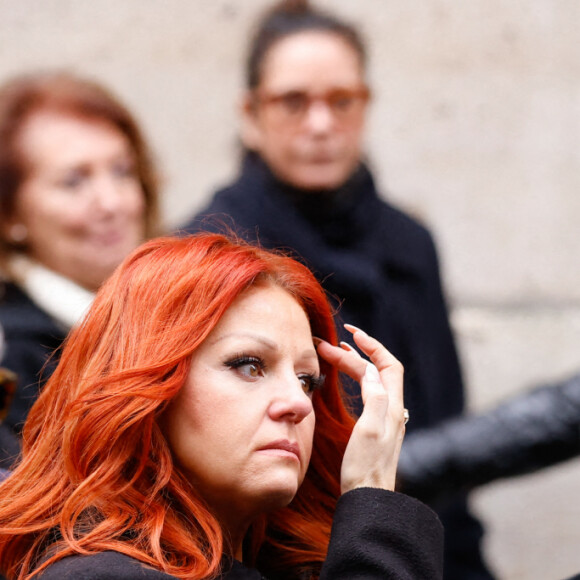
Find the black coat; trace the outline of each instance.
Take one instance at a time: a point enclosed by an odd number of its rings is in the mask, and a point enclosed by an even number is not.
[[[305,192],[296,190],[278,181],[258,156],[246,154],[240,176],[233,184],[217,192],[204,210],[182,228],[181,232],[215,231],[223,233],[227,226],[250,241],[258,240],[263,247],[291,250],[315,273],[337,306],[339,319],[364,329],[384,344],[405,366],[405,406],[411,411],[408,431],[431,426],[462,413],[464,402],[462,376],[441,285],[438,258],[432,237],[424,226],[379,197],[370,173],[363,164],[343,187],[333,192]],[[479,545],[483,532],[480,524],[469,514],[464,496],[456,496],[438,511],[446,529],[446,580],[483,580],[491,578],[482,560]],[[355,409],[361,411],[359,385],[348,383],[347,388],[355,398]],[[343,340],[352,341],[351,336],[339,327]]]
[[[38,397],[42,385],[56,367],[56,357],[49,360],[53,352],[60,347],[66,336],[66,331],[58,326],[51,317],[33,303],[27,295],[17,286],[11,283],[2,283],[0,287],[0,324],[4,330],[6,351],[0,364],[15,372],[18,378],[18,386],[5,423],[13,432],[19,435],[25,420],[31,407]]]
[[[0,426],[0,482],[8,472],[4,473],[4,470],[10,469],[20,454],[21,448],[20,440],[12,430],[7,425],[2,423]]]
[[[20,454],[20,444],[19,440],[12,430],[7,425],[2,422],[8,412],[16,384],[16,375],[3,367],[0,367],[0,481],[3,479],[2,474],[2,468],[9,468],[15,458]],[[0,345],[3,350],[3,332],[1,337],[2,345]],[[2,329],[0,326],[0,333]]]
[[[435,428],[417,431],[409,436],[406,442],[406,453],[401,459],[398,472],[404,483],[404,489],[426,501],[443,497],[459,490],[470,489],[497,479],[531,472],[580,455],[580,373],[557,384],[541,386],[512,398],[484,414],[453,419]]]
[[[349,492],[340,498],[335,515],[328,553],[319,580],[439,580],[442,576],[442,527],[434,513],[418,501],[404,495],[377,489],[364,488]],[[116,552],[104,552],[90,556],[74,556],[66,558],[48,567],[39,578],[43,580],[171,580],[172,576],[145,566],[136,560]],[[262,580],[260,572],[234,561],[233,568],[222,576],[222,580]]]

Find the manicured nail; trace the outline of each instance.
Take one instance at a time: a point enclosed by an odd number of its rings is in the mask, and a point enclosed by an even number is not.
[[[355,350],[351,345],[344,341],[341,341],[339,344],[344,350],[352,352],[352,351],[356,351]]]
[[[367,333],[355,326],[350,324],[344,324],[344,328],[353,334],[357,332],[361,332],[361,333],[366,335]]]
[[[381,381],[379,372],[375,365],[371,363],[367,363],[367,365],[363,379],[371,381],[380,383]]]

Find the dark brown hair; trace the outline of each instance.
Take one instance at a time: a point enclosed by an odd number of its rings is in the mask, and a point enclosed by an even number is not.
[[[137,172],[145,197],[146,237],[154,236],[158,228],[158,178],[148,146],[135,119],[125,106],[99,83],[60,71],[35,73],[18,76],[9,80],[0,87],[0,261],[16,249],[10,240],[6,239],[5,228],[6,222],[13,214],[18,192],[30,169],[19,147],[19,139],[23,127],[30,117],[40,111],[49,111],[112,124],[128,139],[135,156]]]
[[[264,61],[270,49],[279,41],[291,35],[303,32],[314,31],[324,32],[336,35],[348,43],[358,55],[362,69],[366,64],[366,49],[360,34],[353,26],[330,14],[311,7],[310,3],[305,0],[283,0],[266,12],[258,23],[251,42],[246,64],[246,85],[248,89],[255,89],[260,83]]]

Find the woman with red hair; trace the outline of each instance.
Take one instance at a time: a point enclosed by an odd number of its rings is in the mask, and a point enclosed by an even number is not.
[[[287,257],[218,235],[208,234],[180,239],[162,238],[146,243],[131,254],[100,289],[86,318],[67,338],[59,364],[30,413],[23,434],[23,458],[16,469],[0,486],[0,569],[8,578],[159,579],[262,579],[441,578],[442,529],[436,515],[418,501],[393,491],[405,420],[402,393],[402,366],[382,345],[359,329],[348,327],[357,346],[370,360],[363,358],[353,346],[337,344],[332,313],[321,286],[307,268]],[[340,370],[361,383],[365,409],[355,425],[343,402],[338,374]]]

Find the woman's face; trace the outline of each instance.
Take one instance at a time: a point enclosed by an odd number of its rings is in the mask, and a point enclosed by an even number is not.
[[[354,171],[361,157],[362,135],[368,94],[365,84],[359,56],[348,43],[335,34],[324,32],[308,31],[294,34],[275,43],[266,55],[263,63],[261,82],[257,89],[247,96],[244,108],[244,139],[246,146],[258,152],[278,177],[294,186],[307,190],[332,189],[342,185]]]
[[[310,459],[315,421],[311,398],[319,376],[319,364],[307,318],[302,308],[286,291],[272,285],[254,287],[238,297],[193,356],[188,380],[168,410],[164,422],[169,443],[177,460],[223,524],[236,527],[238,521],[248,521],[260,513],[287,505],[293,498],[304,478]]]
[[[112,124],[51,112],[37,112],[26,122],[19,137],[19,147],[29,169],[27,177],[17,193],[16,210],[13,223],[23,224],[27,228],[26,247],[29,255],[48,268],[91,290],[97,289],[124,257],[143,241],[145,229],[145,199],[136,170],[136,161],[128,139]]]

